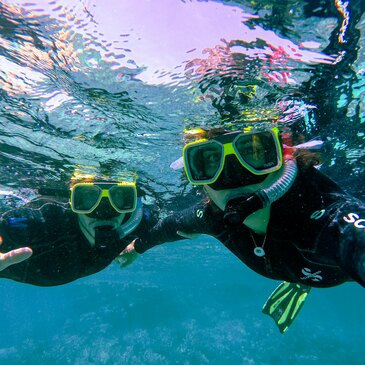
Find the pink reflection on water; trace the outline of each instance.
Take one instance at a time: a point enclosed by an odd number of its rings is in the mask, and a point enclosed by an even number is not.
[[[251,28],[245,23],[256,16],[244,12],[241,8],[212,1],[149,0],[136,0],[86,1],[81,2],[36,0],[31,4],[25,1],[19,1],[27,12],[43,13],[65,25],[65,30],[72,31],[67,41],[72,45],[76,34],[82,36],[84,49],[79,49],[80,55],[91,69],[100,70],[100,61],[93,59],[87,60],[87,52],[91,50],[99,53],[105,68],[108,64],[111,70],[120,70],[115,80],[119,82],[133,80],[139,80],[152,84],[171,83],[175,78],[180,79],[185,77],[185,66],[193,63],[197,64],[197,60],[206,60],[206,66],[220,68],[219,64],[229,64],[229,55],[223,55],[228,44],[230,48],[229,53],[241,53],[251,59],[271,59],[271,74],[266,76],[273,81],[290,83],[290,73],[277,74],[275,68],[290,60],[308,65],[320,63],[332,64],[334,57],[301,47],[288,39],[281,37],[274,32],[257,26]],[[234,46],[236,40],[246,43],[248,47]],[[265,46],[254,46],[260,40]]]

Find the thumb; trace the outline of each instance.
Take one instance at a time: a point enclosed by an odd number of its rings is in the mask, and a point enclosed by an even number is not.
[[[9,266],[15,264],[19,263],[29,258],[33,253],[32,249],[28,247],[25,247],[17,249],[8,252],[4,254],[0,253],[0,271],[3,270]]]
[[[177,230],[179,231],[175,232],[182,237],[188,239],[193,239],[198,237],[202,234],[196,233],[189,233]]]
[[[139,254],[134,251],[135,252],[128,252],[123,254],[123,257],[122,255],[118,256],[115,260],[120,267],[120,268],[124,268],[130,265],[131,264],[138,258]]]
[[[139,254],[135,251],[134,246],[134,241],[129,245],[127,246],[115,260],[120,266],[122,268],[124,268],[132,263],[138,258]]]

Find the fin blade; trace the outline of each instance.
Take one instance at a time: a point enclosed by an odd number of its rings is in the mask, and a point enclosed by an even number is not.
[[[283,282],[275,289],[266,302],[263,307],[262,312],[272,317],[278,327],[280,332],[284,334],[295,319],[303,306],[307,296],[311,289],[311,287],[293,283]]]

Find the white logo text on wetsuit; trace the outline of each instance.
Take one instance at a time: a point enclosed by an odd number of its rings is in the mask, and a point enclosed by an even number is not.
[[[323,210],[318,210],[312,213],[313,214],[309,217],[312,219],[317,220],[323,217],[326,211],[325,209],[321,209]]]
[[[307,280],[309,279],[315,282],[321,281],[324,278],[320,275],[321,273],[321,271],[317,271],[312,273],[310,268],[304,268],[303,267],[302,272],[304,275],[304,277],[299,278],[302,280]]]
[[[198,209],[196,212],[196,217],[199,218],[203,218],[204,212],[202,209]]]
[[[343,217],[343,220],[348,223],[352,223],[354,226],[355,227],[359,229],[364,229],[365,231],[365,219],[360,218],[360,217],[358,214],[354,213],[348,213],[348,215]]]

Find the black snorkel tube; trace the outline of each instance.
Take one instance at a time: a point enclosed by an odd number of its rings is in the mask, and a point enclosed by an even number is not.
[[[298,170],[295,159],[292,157],[285,161],[279,177],[270,187],[261,189],[251,195],[247,198],[242,198],[242,197],[231,199],[227,204],[224,213],[224,223],[233,225],[242,224],[247,217],[256,211],[270,205],[282,197],[291,187],[297,175]]]
[[[137,198],[137,205],[131,216],[127,221],[127,222],[123,224],[116,229],[120,239],[124,238],[131,233],[137,228],[141,221],[143,217],[143,207],[142,203],[141,198]]]

